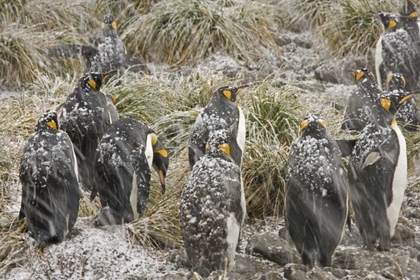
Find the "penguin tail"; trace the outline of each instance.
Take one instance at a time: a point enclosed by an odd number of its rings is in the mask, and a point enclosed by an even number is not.
[[[90,46],[85,45],[69,44],[63,44],[48,49],[48,56],[53,57],[63,57],[68,58],[83,59],[87,59],[91,57],[96,55],[98,52],[97,48]]]

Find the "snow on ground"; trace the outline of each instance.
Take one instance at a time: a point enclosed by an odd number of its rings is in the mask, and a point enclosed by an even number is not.
[[[131,243],[127,234],[124,226],[112,226],[104,228],[94,228],[91,224],[91,218],[80,218],[68,240],[57,245],[52,245],[44,248],[42,252],[34,247],[29,250],[30,257],[24,266],[12,270],[6,275],[6,279],[31,279],[35,277],[37,279],[125,279],[131,277],[144,277],[150,279],[159,279],[169,274],[180,273],[186,274],[188,270],[175,268],[173,264],[165,261],[165,257],[164,252],[150,249],[146,250],[142,247]],[[30,241],[32,248],[36,245]]]

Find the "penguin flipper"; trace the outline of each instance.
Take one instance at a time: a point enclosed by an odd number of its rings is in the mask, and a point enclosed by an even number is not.
[[[393,147],[386,147],[386,145],[383,145],[379,147],[375,147],[375,148],[368,151],[364,154],[361,161],[360,162],[360,169],[362,169],[366,167],[374,164],[380,160],[381,158],[385,158],[389,160],[392,164],[396,164],[396,160],[398,159],[397,150],[392,148]]]
[[[98,49],[94,47],[85,45],[69,44],[63,44],[48,49],[48,56],[53,57],[63,57],[67,58],[84,59],[86,60],[98,54]]]
[[[188,147],[188,151],[190,168],[192,170],[195,163],[197,163],[200,159],[200,158],[204,156],[205,153],[195,145],[192,145],[192,144]]]
[[[137,202],[136,209],[138,214],[141,215],[144,211],[147,205],[150,192],[150,182],[151,174],[150,170],[146,156],[144,152],[138,153],[131,153],[130,160],[133,166],[135,175],[135,180],[133,180],[133,188],[135,183],[137,185]]]

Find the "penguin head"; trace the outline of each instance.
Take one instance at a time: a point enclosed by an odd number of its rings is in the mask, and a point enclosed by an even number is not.
[[[309,113],[304,119],[301,124],[301,128],[302,134],[303,137],[309,135],[313,136],[314,137],[324,137],[326,134],[326,122],[321,118],[318,115]]]
[[[236,102],[237,95],[239,94],[242,89],[248,87],[248,85],[243,85],[241,86],[235,87],[227,86],[219,88],[216,92],[216,94],[220,96],[223,100],[223,98],[230,100],[228,101]]]
[[[380,19],[382,23],[385,30],[395,30],[398,25],[399,21],[399,19],[397,15],[390,13],[376,13],[375,16]]]
[[[51,111],[47,113],[45,113],[39,118],[38,123],[35,129],[35,131],[38,131],[40,129],[45,129],[45,128],[49,129],[58,130],[59,128],[58,123],[57,114],[55,111]]]
[[[166,176],[169,165],[169,158],[168,153],[163,144],[158,138],[154,132],[152,132],[152,138],[151,136],[153,151],[153,160],[152,165],[156,172],[158,173],[161,185],[162,190],[162,194],[164,194],[166,189]]]
[[[362,68],[355,71],[351,71],[352,74],[355,78],[356,84],[364,83],[375,84],[376,84],[376,79],[373,73],[367,68]]]
[[[390,75],[389,76],[387,80],[387,87],[388,91],[400,90],[404,90],[406,85],[406,80],[402,74],[398,73],[394,73]]]
[[[404,0],[404,2],[401,14],[403,16],[405,16],[412,19],[417,19],[418,15],[416,5],[410,0]]]
[[[92,90],[96,91],[100,91],[101,86],[115,73],[113,72],[108,73],[104,74],[91,72],[93,73],[87,73],[79,80],[79,84],[78,86],[84,90],[84,91],[89,92]]]
[[[210,136],[208,141],[206,145],[206,154],[212,157],[221,158],[228,161],[232,161],[230,150],[229,139],[230,141],[230,134],[228,130],[222,129],[221,130],[217,130],[213,132]]]
[[[403,104],[412,97],[413,97],[414,94],[404,94],[400,92],[394,91],[390,92],[388,92],[388,93],[379,98],[379,103],[382,108],[387,112],[392,115],[392,117],[396,114],[401,105]]]
[[[112,14],[108,14],[106,15],[105,15],[101,24],[101,27],[105,36],[116,34],[117,26],[116,22]]]

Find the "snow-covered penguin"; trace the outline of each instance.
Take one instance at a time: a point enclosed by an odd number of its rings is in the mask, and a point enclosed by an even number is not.
[[[379,88],[384,90],[386,87],[386,80],[389,75],[393,73],[401,73],[406,78],[407,84],[406,89],[413,92],[416,89],[420,72],[418,66],[420,62],[420,53],[415,43],[407,31],[403,28],[404,26],[401,21],[401,18],[394,14],[388,13],[376,13],[375,16],[380,19],[384,28],[384,33],[378,41],[376,46],[375,65],[376,74]]]
[[[379,89],[373,73],[366,68],[363,68],[351,73],[354,75],[357,86],[357,89],[350,94],[347,104],[341,129],[346,129],[358,131],[362,130],[366,125],[375,119],[377,107],[376,100],[382,94],[382,90]]]
[[[96,225],[128,223],[138,218],[146,208],[149,196],[150,189],[151,167],[155,169],[159,176],[163,194],[165,191],[165,182],[166,174],[169,164],[169,159],[168,154],[164,146],[155,133],[151,128],[136,120],[127,118],[123,118],[118,120],[110,126],[104,135],[98,147],[97,160],[97,183],[99,196],[103,209],[96,220]]]
[[[420,115],[418,110],[416,106],[416,102],[414,98],[411,98],[401,105],[398,111],[395,115],[396,120],[404,127],[409,130],[420,130]],[[406,81],[404,77],[400,73],[396,73],[389,76],[387,80],[387,84],[388,88],[387,89],[390,94],[397,96],[397,98],[401,98],[409,94],[405,89]]]
[[[59,130],[56,112],[49,112],[40,117],[34,133],[30,136],[25,145],[19,168],[19,176],[22,187],[22,200],[19,218],[26,218],[27,223],[30,234],[34,239],[38,241],[40,246],[44,246],[51,243],[58,243],[64,241],[69,232],[75,224],[79,208],[79,199],[80,195],[77,171],[77,163],[71,140],[65,132]]]
[[[401,22],[403,26],[402,28],[407,31],[410,36],[412,40],[417,46],[419,49],[420,45],[420,29],[418,21],[418,14],[416,5],[410,0],[404,0],[401,16],[399,17]]]
[[[349,184],[352,203],[356,219],[365,247],[370,250],[374,248],[379,239],[378,250],[390,250],[390,239],[394,234],[395,227],[397,222],[407,183],[407,155],[405,139],[398,126],[394,116],[401,104],[407,101],[412,95],[402,97],[388,93],[376,101],[380,107],[378,111],[378,122],[367,125],[360,133],[349,160]]]
[[[79,80],[75,89],[57,109],[61,129],[67,132],[74,145],[78,162],[81,184],[84,189],[91,190],[94,186],[94,178],[95,174],[94,165],[94,159],[97,147],[103,135],[110,125],[115,121],[118,116],[117,110],[113,104],[111,103],[106,95],[99,91],[103,81],[107,79],[108,75],[96,73],[87,73]]]
[[[197,117],[196,121],[193,126],[190,133],[188,150],[189,154],[189,161],[191,170],[196,162],[205,154],[205,147],[211,133],[220,129],[227,129],[232,135],[230,144],[231,150],[231,156],[237,165],[241,167],[242,157],[245,146],[245,137],[246,131],[244,114],[236,100],[237,96],[241,90],[248,85],[243,86],[235,87],[227,86],[219,88],[214,94],[208,105],[204,109],[201,114]]]
[[[94,72],[107,73],[113,71],[118,75],[123,74],[128,69],[138,72],[141,71],[148,73],[146,65],[137,58],[127,54],[124,44],[117,34],[117,24],[112,14],[107,14],[103,19],[101,26],[103,34],[94,41],[93,46],[72,44],[66,44],[53,47],[49,49],[48,55],[52,57],[64,57],[81,59],[86,60],[85,73]]]
[[[286,193],[285,214],[286,226],[295,245],[302,258],[303,264],[313,267],[314,265],[331,266],[332,256],[340,243],[343,236],[348,213],[348,184],[341,158],[340,150],[334,139],[327,134],[325,121],[313,114],[308,114],[301,125],[302,135],[293,142],[289,155],[289,163]]]
[[[245,206],[245,200],[239,166],[234,163],[230,155],[230,132],[226,130],[218,130],[211,133],[207,148],[206,153],[194,166],[187,183],[183,190],[179,206],[181,231],[185,248],[193,270],[206,278],[212,271],[221,270],[233,270],[235,253],[246,211]]]

